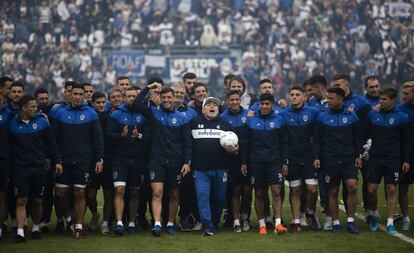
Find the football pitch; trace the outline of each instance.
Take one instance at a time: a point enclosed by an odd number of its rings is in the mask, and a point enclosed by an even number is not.
[[[86,238],[81,240],[76,240],[68,236],[50,233],[42,236],[42,241],[33,241],[27,238],[26,243],[16,245],[10,243],[10,236],[6,236],[0,243],[0,253],[21,252],[41,253],[48,252],[100,252],[188,252],[316,252],[320,253],[329,252],[414,252],[414,231],[404,232],[399,230],[401,222],[395,224],[398,232],[406,237],[402,239],[392,236],[380,230],[374,233],[370,232],[367,224],[357,217],[357,222],[361,231],[359,235],[353,235],[345,232],[345,214],[341,211],[341,223],[344,230],[341,234],[323,231],[312,231],[307,227],[302,227],[303,231],[298,234],[287,233],[282,235],[276,235],[270,230],[266,236],[259,236],[254,209],[253,208],[251,220],[252,228],[249,232],[235,233],[229,228],[222,228],[212,237],[202,237],[198,231],[190,232],[180,232],[174,236],[170,236],[165,233],[159,238],[155,238],[147,231],[141,231],[134,235],[125,235],[121,237],[112,234],[104,236],[97,232],[88,232]],[[378,203],[381,216],[381,224],[385,224],[385,199],[383,195],[383,187],[380,187]],[[287,200],[288,192],[287,186],[286,198],[283,209],[283,218],[286,224],[291,221],[290,208]],[[411,201],[410,208],[411,220],[414,221],[414,188],[411,187],[409,196]],[[102,207],[102,193],[99,192],[98,206]],[[357,210],[358,214],[363,214],[363,209],[360,204]],[[87,210],[86,224],[90,219],[90,212]],[[54,230],[54,220],[50,227]],[[323,221],[323,215],[319,214],[321,221]],[[362,200],[361,193],[358,199]],[[403,240],[412,240],[409,243]],[[103,210],[100,208],[101,216]]]

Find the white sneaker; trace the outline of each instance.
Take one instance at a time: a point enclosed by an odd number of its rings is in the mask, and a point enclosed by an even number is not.
[[[101,228],[101,234],[105,235],[109,234],[110,230],[108,226],[107,225],[103,225],[102,223]]]
[[[248,220],[243,220],[242,223],[242,229],[245,233],[246,232],[250,230],[250,225]]]
[[[300,225],[303,226],[308,226],[307,219],[306,220],[306,215],[303,213],[301,216],[300,221]]]
[[[202,224],[199,222],[197,222],[194,226],[192,230],[195,231],[201,231],[202,229]]]

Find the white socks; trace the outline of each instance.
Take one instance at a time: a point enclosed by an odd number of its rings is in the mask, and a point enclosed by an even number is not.
[[[393,226],[394,224],[394,219],[392,218],[387,218],[387,226],[391,226],[389,225]]]
[[[259,225],[260,227],[265,226],[266,226],[265,221],[265,219],[260,219],[259,221]]]

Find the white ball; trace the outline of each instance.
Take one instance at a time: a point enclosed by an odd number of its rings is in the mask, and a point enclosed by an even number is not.
[[[220,139],[220,143],[223,148],[227,148],[230,145],[234,145],[238,144],[238,138],[236,134],[234,132],[230,131],[226,131],[225,133],[221,135]]]

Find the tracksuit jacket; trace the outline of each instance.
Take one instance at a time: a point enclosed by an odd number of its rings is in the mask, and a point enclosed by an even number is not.
[[[0,155],[0,159],[8,158],[11,156],[10,147],[9,136],[8,123],[11,118],[11,113],[7,106],[5,105],[4,105],[0,107]]]

